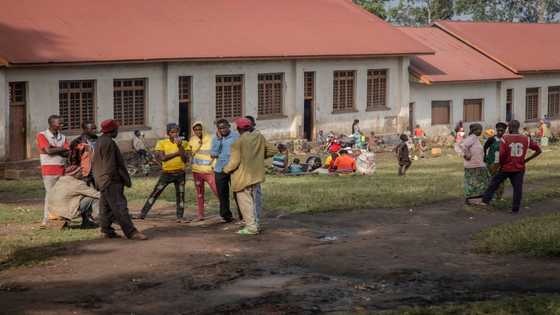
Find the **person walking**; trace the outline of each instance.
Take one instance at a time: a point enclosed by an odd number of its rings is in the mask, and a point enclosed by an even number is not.
[[[496,134],[493,136],[488,138],[484,145],[484,160],[486,165],[489,172],[492,177],[496,175],[499,171],[501,167],[499,157],[499,151],[501,140],[507,128],[506,124],[502,122],[496,123]],[[502,183],[497,190],[496,193],[497,198],[501,200],[503,195],[504,189],[504,184]]]
[[[168,138],[157,141],[154,151],[157,157],[162,163],[162,172],[157,183],[145,203],[139,215],[133,217],[136,219],[145,219],[145,218],[161,194],[169,184],[173,183],[175,187],[176,197],[176,216],[178,224],[183,222],[185,197],[185,170],[188,157],[187,153],[190,149],[189,144],[178,137],[179,131],[179,127],[176,123],[171,123],[166,126]]]
[[[406,175],[406,172],[410,167],[412,163],[410,157],[409,149],[407,143],[409,139],[407,135],[401,133],[400,138],[401,142],[397,146],[395,149],[395,153],[398,161],[398,176],[402,176]]]
[[[64,175],[65,162],[69,151],[69,144],[67,139],[61,132],[62,126],[61,117],[57,115],[52,115],[48,117],[48,123],[49,127],[44,131],[38,133],[36,137],[37,146],[40,156],[41,171],[45,190],[44,211],[41,226],[41,228],[46,228],[49,219],[48,200],[50,190],[52,189],[60,177]]]
[[[146,236],[137,230],[131,220],[128,209],[126,197],[124,195],[124,186],[131,187],[131,181],[122,155],[117,145],[113,140],[118,134],[119,125],[114,119],[109,119],[101,122],[101,128],[102,136],[99,137],[96,143],[96,150],[93,158],[92,167],[95,185],[100,192],[99,211],[99,224],[101,229],[101,233],[107,238],[116,238],[120,237],[111,226],[114,221],[120,225],[123,232],[127,238],[135,240],[147,240]]]
[[[508,126],[509,134],[504,135],[500,144],[499,154],[499,158],[501,169],[492,179],[491,183],[484,193],[482,200],[478,204],[487,206],[502,183],[508,178],[513,186],[513,199],[511,212],[514,214],[518,213],[521,205],[523,188],[523,182],[525,171],[525,164],[540,155],[542,151],[538,144],[525,135],[519,134],[520,123],[516,120],[511,120]],[[529,148],[534,152],[530,157],[526,157]]]
[[[212,139],[211,152],[211,157],[216,160],[214,171],[215,180],[220,206],[220,215],[225,222],[231,222],[233,219],[233,215],[230,208],[230,188],[231,176],[223,171],[224,166],[229,162],[231,153],[231,146],[239,137],[238,132],[232,132],[230,124],[227,119],[219,119],[216,124],[218,131],[216,136]],[[240,214],[240,221],[242,218]]]
[[[193,135],[189,141],[189,145],[192,151],[192,157],[191,161],[193,177],[195,186],[197,203],[197,220],[201,221],[205,219],[204,207],[205,199],[204,193],[205,191],[205,182],[208,184],[213,193],[218,197],[213,166],[213,159],[211,155],[212,136],[204,131],[202,122],[197,121],[192,124]]]
[[[265,179],[265,159],[273,156],[277,152],[276,148],[267,142],[263,135],[258,132],[251,132],[254,128],[252,122],[246,118],[240,118],[236,121],[237,129],[240,134],[239,139],[234,142],[231,148],[231,156],[229,161],[223,169],[224,172],[231,174],[232,190],[235,192],[238,203],[245,222],[245,227],[237,232],[240,234],[245,235],[252,235],[260,233],[260,196],[257,192],[257,188]]]
[[[480,199],[488,186],[489,174],[484,161],[484,150],[479,138],[481,136],[483,128],[481,124],[474,123],[469,126],[469,136],[462,141],[460,145],[464,161],[464,185],[465,203],[470,204],[472,199]]]

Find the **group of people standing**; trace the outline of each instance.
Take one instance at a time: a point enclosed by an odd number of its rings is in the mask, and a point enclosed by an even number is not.
[[[497,123],[495,133],[491,134],[483,145],[480,140],[483,130],[482,124],[474,123],[469,126],[469,135],[459,144],[464,162],[464,186],[465,200],[466,204],[488,205],[495,193],[500,200],[503,194],[503,185],[505,180],[509,179],[513,187],[513,196],[512,213],[518,213],[520,209],[523,190],[523,182],[526,163],[538,156],[541,152],[539,145],[527,136],[520,134],[520,122],[512,119],[508,124],[501,122]],[[528,148],[535,152],[527,158]]]
[[[204,191],[206,182],[219,200],[221,218],[227,223],[235,220],[230,208],[230,184],[238,207],[239,219],[244,225],[239,234],[252,235],[260,232],[260,215],[262,206],[260,185],[264,180],[264,160],[274,155],[277,151],[255,128],[255,120],[249,116],[235,120],[237,132],[232,131],[229,121],[224,119],[217,121],[215,135],[205,132],[202,122],[192,123],[193,135],[189,141],[178,138],[179,126],[174,123],[167,124],[167,137],[157,142],[154,151],[162,166],[162,172],[157,183],[137,216],[132,217],[129,212],[123,187],[131,187],[131,181],[122,155],[114,140],[118,135],[119,123],[111,119],[101,122],[101,136],[97,137],[95,124],[83,123],[83,133],[70,144],[61,132],[62,122],[59,116],[53,115],[49,118],[49,128],[37,135],[37,142],[41,157],[43,180],[46,192],[44,215],[42,226],[46,226],[50,217],[55,218],[65,226],[78,215],[82,215],[82,227],[100,226],[103,236],[110,238],[120,237],[111,226],[113,222],[118,223],[127,238],[142,240],[148,238],[136,229],[132,219],[145,219],[157,199],[169,184],[174,184],[176,193],[176,216],[178,222],[187,222],[184,216],[186,170],[190,162],[196,191],[198,221],[204,220]]]

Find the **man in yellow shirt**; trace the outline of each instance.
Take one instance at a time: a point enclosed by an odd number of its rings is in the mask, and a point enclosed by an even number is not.
[[[160,195],[167,186],[172,183],[174,184],[176,193],[176,208],[177,222],[182,222],[184,213],[185,173],[186,162],[188,157],[187,154],[190,148],[187,142],[182,140],[178,137],[179,129],[178,125],[174,123],[167,124],[167,132],[168,138],[164,139],[158,141],[154,150],[157,158],[162,162],[162,173],[156,185],[147,200],[137,219],[144,219]]]

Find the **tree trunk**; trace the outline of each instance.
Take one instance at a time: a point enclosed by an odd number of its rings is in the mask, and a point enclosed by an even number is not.
[[[541,23],[545,23],[545,0],[537,0],[537,6],[538,22]]]

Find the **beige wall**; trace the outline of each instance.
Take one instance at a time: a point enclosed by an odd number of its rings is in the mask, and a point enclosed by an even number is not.
[[[8,84],[6,80],[5,72],[4,68],[0,67],[0,160],[3,160],[7,153],[6,150],[7,143],[6,141],[7,129],[9,128],[8,121],[9,104],[8,101]]]

